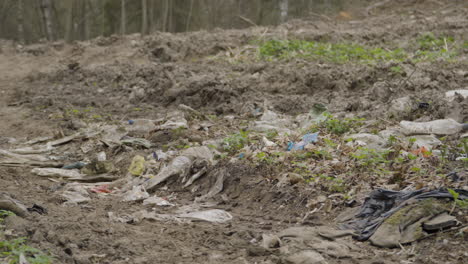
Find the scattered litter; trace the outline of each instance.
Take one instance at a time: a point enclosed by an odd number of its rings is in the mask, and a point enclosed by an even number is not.
[[[264,136],[262,139],[263,146],[266,147],[273,147],[277,145],[277,144],[269,140]]]
[[[35,168],[31,170],[32,173],[43,177],[52,177],[73,178],[80,178],[84,176],[77,170],[75,169],[69,169],[49,168]]]
[[[162,150],[158,150],[152,153],[153,157],[153,158],[159,161],[162,160],[166,160],[168,158],[168,154],[163,152]]]
[[[306,146],[311,143],[314,143],[318,141],[318,138],[319,132],[315,132],[317,133],[308,133],[304,135],[301,141],[296,143],[292,142],[289,142],[288,145],[287,151],[293,151],[300,150],[304,150],[305,146]]]
[[[42,206],[35,204],[33,204],[33,206],[29,208],[26,209],[30,212],[34,212],[38,213],[42,215],[47,214],[47,209]]]
[[[46,137],[40,137],[32,139],[24,143],[26,145],[33,145],[39,143],[45,142],[50,140],[53,139],[53,138],[49,136],[44,136]]]
[[[20,148],[9,150],[13,153],[20,154],[40,154],[47,153],[54,149],[52,146],[48,145],[43,145],[45,146],[37,146]]]
[[[434,136],[432,135],[417,135],[409,137],[405,140],[409,143],[410,139],[414,139],[413,147],[416,148],[421,148],[423,147],[427,149],[427,150],[431,150],[436,147],[442,145],[442,142]]]
[[[96,193],[109,193],[113,192],[109,189],[109,185],[105,184],[106,185],[102,185],[94,187],[91,188],[90,191]]]
[[[128,137],[126,138],[121,140],[121,143],[125,145],[136,146],[140,146],[145,148],[148,149],[152,147],[152,143],[149,141],[145,139],[141,138],[134,138]]]
[[[139,201],[147,199],[149,196],[149,195],[146,191],[143,186],[139,185],[141,186],[134,186],[131,191],[126,192],[123,196],[124,196],[123,201]]]
[[[203,221],[218,223],[223,223],[232,220],[232,215],[227,212],[223,210],[215,209],[211,209],[211,210],[192,212],[178,215],[178,217],[184,218],[188,218]]]
[[[213,155],[208,147],[204,146],[200,147],[194,147],[184,150],[181,155],[173,159],[169,164],[169,165],[161,169],[159,173],[145,183],[145,189],[149,191],[153,190],[156,186],[173,176],[186,177],[189,172],[194,160],[206,161],[210,164],[212,164],[214,159]]]
[[[175,205],[164,199],[160,197],[154,196],[148,198],[143,201],[143,205],[150,205],[154,204],[155,205],[164,207],[171,206],[175,206]]]
[[[78,183],[70,183],[66,185],[65,184],[64,190],[61,194],[62,197],[67,201],[63,204],[71,205],[75,205],[86,202],[90,200],[89,194],[85,187]]]
[[[412,150],[411,153],[418,156],[421,155],[426,158],[431,156],[432,154],[428,149],[423,146],[424,147],[419,148],[415,150]]]
[[[135,176],[140,176],[144,173],[145,169],[145,158],[139,155],[136,155],[133,159],[131,164],[128,170],[129,170],[129,173]]]
[[[80,162],[76,162],[74,163],[73,163],[63,166],[62,169],[65,169],[69,170],[74,169],[81,169],[87,165],[86,163]]]
[[[429,191],[422,189],[415,191],[394,191],[379,189],[372,192],[358,211],[351,220],[348,220],[341,224],[342,229],[354,229],[357,233],[355,238],[361,241],[371,238],[371,242],[375,245],[383,247],[393,247],[397,246],[401,243],[408,243],[420,238],[425,235],[424,232],[420,232],[423,224],[432,218],[449,210],[451,207],[444,202],[443,198],[453,199],[452,195],[446,190],[437,190]],[[468,191],[457,189],[456,192],[460,194],[459,199],[468,199]]]
[[[131,120],[128,120],[128,121],[125,127],[128,132],[143,133],[148,133],[155,130],[157,127],[155,124],[155,120],[143,119],[135,119]]]
[[[386,142],[384,139],[377,135],[365,133],[360,133],[358,134],[353,134],[348,136],[343,139],[348,140],[354,140],[349,142],[348,141],[348,145],[352,145],[365,146],[366,148],[379,150],[383,149],[386,144]]]
[[[428,122],[419,122],[401,121],[400,124],[401,130],[405,135],[432,134],[444,136],[445,135],[449,135],[456,134],[464,130],[468,129],[468,124],[461,124],[456,121],[452,119],[442,119],[440,120],[436,120]]]
[[[94,160],[81,169],[81,173],[85,174],[86,175],[96,175],[108,173],[114,171],[115,168],[112,162],[108,161],[102,161]]]
[[[167,121],[163,124],[158,127],[158,129],[163,130],[171,130],[183,128],[186,129],[188,128],[188,122],[183,116],[183,114],[181,115],[177,113],[175,113],[174,116]]]
[[[107,160],[107,156],[105,152],[103,151],[102,151],[98,153],[96,159],[97,157],[97,161],[102,161],[100,162],[105,161]]]
[[[451,90],[446,92],[445,95],[449,102],[453,101],[456,97],[458,95],[462,96],[463,98],[467,98],[468,96],[468,90],[466,89],[461,89],[457,90]]]
[[[70,136],[67,136],[56,140],[47,142],[47,145],[51,147],[58,146],[69,142],[79,138],[83,138],[85,136],[81,133],[77,133]]]

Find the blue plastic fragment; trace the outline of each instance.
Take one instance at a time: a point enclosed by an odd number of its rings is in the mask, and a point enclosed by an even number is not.
[[[292,142],[288,142],[288,144],[287,151],[304,150],[304,147],[309,144],[312,143],[314,143],[318,141],[318,138],[319,132],[315,132],[317,133],[308,133],[304,135],[301,141],[296,143]]]
[[[69,164],[62,167],[64,169],[80,169],[86,166],[86,163],[80,162],[74,162],[76,163]]]
[[[240,153],[239,156],[240,160],[241,159],[245,157],[245,153]]]

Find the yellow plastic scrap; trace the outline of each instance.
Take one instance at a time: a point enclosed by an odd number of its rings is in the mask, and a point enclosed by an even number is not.
[[[129,168],[129,173],[130,173],[135,176],[141,176],[145,170],[145,158],[139,155],[136,155],[133,159],[131,164]]]

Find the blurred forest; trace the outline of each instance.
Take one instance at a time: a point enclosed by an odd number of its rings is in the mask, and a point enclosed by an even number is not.
[[[129,34],[134,33],[149,34],[157,31],[174,32],[180,32],[219,28],[243,28],[254,25],[274,25],[295,18],[303,18],[321,14],[335,13],[344,9],[356,2],[343,0],[0,0],[0,38],[16,40],[23,43],[31,43],[43,40],[52,40],[64,39],[68,41],[89,39],[99,36],[108,36],[114,34]]]

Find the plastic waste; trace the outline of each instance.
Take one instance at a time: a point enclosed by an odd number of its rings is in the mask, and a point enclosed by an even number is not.
[[[128,132],[144,133],[148,133],[156,129],[157,127],[154,120],[144,119],[134,119],[132,120],[128,120],[128,121],[125,127]]]
[[[49,168],[35,168],[31,170],[32,173],[43,177],[54,177],[73,178],[79,178],[83,176],[78,170],[73,169],[69,169]]]
[[[213,164],[214,160],[214,156],[209,148],[205,146],[199,147],[193,147],[182,151],[181,155],[173,159],[169,164],[169,165],[161,169],[157,175],[146,182],[145,183],[145,188],[149,191],[153,190],[156,186],[170,178],[174,176],[183,177],[187,176],[193,163],[195,159],[207,161],[209,164]]]
[[[94,160],[81,169],[81,173],[88,175],[95,175],[107,173],[112,172],[115,168],[112,162],[110,161],[102,161]]]
[[[463,98],[467,98],[468,96],[468,89],[459,89],[457,90],[451,90],[446,92],[445,95],[449,102],[453,101],[457,95],[457,94],[462,96]]]
[[[212,209],[210,210],[193,212],[180,214],[177,217],[194,219],[204,221],[218,223],[223,223],[232,220],[232,215],[227,212],[223,210],[216,209]]]
[[[109,189],[109,185],[105,184],[103,185],[97,186],[90,189],[91,192],[98,193],[109,193],[113,192]]]
[[[40,145],[42,146],[37,146],[20,148],[9,150],[13,153],[20,154],[38,154],[47,153],[54,149],[52,146],[48,145]]]
[[[159,206],[166,207],[175,206],[175,205],[164,199],[160,197],[154,196],[148,198],[143,201],[143,205],[149,205],[153,204]]]
[[[386,142],[384,139],[377,135],[365,133],[360,133],[358,134],[353,134],[346,137],[345,136],[345,140],[347,139],[351,139],[354,141],[347,143],[353,145],[364,146],[370,149],[381,149],[385,146]]]
[[[143,186],[139,185],[141,186],[135,186],[129,191],[124,194],[123,202],[124,201],[139,201],[147,199],[149,196],[149,195],[146,191]]]
[[[428,122],[420,122],[400,121],[401,132],[407,135],[430,134],[441,135],[441,136],[445,135],[449,135],[456,134],[463,131],[468,129],[468,124],[461,124],[456,121],[452,119],[443,119],[439,120],[436,120]]]
[[[47,209],[42,206],[35,204],[33,204],[33,206],[29,208],[27,208],[28,212],[35,212],[39,214],[43,215],[48,213]]]
[[[97,158],[98,161],[105,161],[107,160],[107,156],[105,152],[103,151],[98,153],[96,158]]]
[[[427,148],[423,146],[423,147],[416,149],[411,151],[411,153],[417,156],[421,155],[426,158],[431,156],[432,154]]]
[[[170,130],[182,128],[188,128],[188,121],[182,116],[175,116],[167,121],[163,124],[159,126],[159,129],[166,130]]]
[[[341,229],[350,229],[355,230],[357,234],[355,237],[358,240],[363,241],[369,239],[383,223],[387,219],[403,208],[419,201],[432,198],[435,199],[453,199],[453,196],[446,190],[442,189],[429,191],[425,189],[422,189],[414,191],[395,191],[379,189],[370,193],[357,213],[354,214],[351,219],[345,221],[340,225]],[[468,199],[468,191],[457,188],[456,192],[459,193],[459,199]]]
[[[136,155],[133,159],[129,168],[129,173],[130,173],[135,176],[140,176],[144,173],[145,169],[145,158],[139,155]]]
[[[141,138],[134,138],[128,137],[126,138],[121,140],[121,143],[125,145],[129,145],[140,146],[145,148],[148,149],[152,147],[152,143],[149,141],[145,139]]]
[[[66,200],[65,204],[74,205],[86,202],[90,200],[89,194],[85,187],[80,184],[76,183],[70,183],[66,185],[65,184],[64,190],[61,195],[62,197],[66,199]]]
[[[318,141],[318,138],[319,132],[317,132],[312,134],[310,133],[305,134],[300,142],[295,143],[293,142],[289,142],[288,144],[287,151],[305,150],[304,149],[305,146],[311,143],[314,143]]]
[[[409,142],[410,139],[414,139],[413,148],[417,148],[416,149],[424,147],[425,148],[428,150],[430,150],[442,144],[442,142],[434,136],[432,135],[416,135],[408,138],[406,138],[406,142]]]
[[[76,162],[74,163],[73,163],[63,166],[62,169],[69,169],[67,170],[74,169],[81,169],[87,165],[86,163],[80,162]]]
[[[276,146],[276,143],[273,142],[269,140],[264,136],[262,139],[263,146],[266,147],[272,147]]]
[[[192,159],[188,157],[184,156],[178,156],[171,161],[168,166],[164,167],[160,171],[156,176],[145,182],[145,186],[148,191],[153,190],[156,186],[165,181],[172,176],[186,176],[191,167],[192,163]]]

